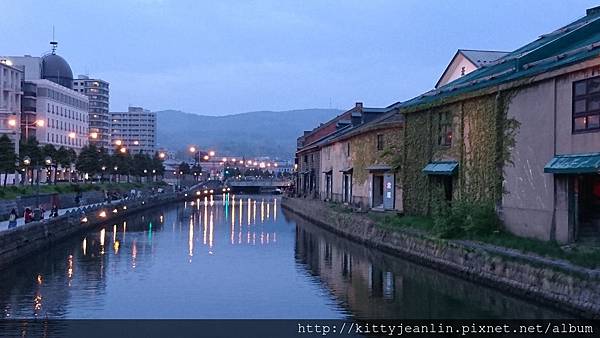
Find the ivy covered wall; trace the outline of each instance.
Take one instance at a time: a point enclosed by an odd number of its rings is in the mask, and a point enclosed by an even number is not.
[[[405,211],[410,214],[430,214],[433,201],[440,197],[433,195],[441,192],[439,185],[421,171],[429,162],[454,160],[459,162],[458,174],[453,177],[453,199],[498,203],[502,195],[502,168],[509,155],[508,149],[514,142],[514,133],[519,124],[506,118],[506,108],[512,93],[504,93],[486,95],[451,103],[437,102],[421,110],[405,113],[403,174]],[[452,141],[450,147],[438,146],[439,124],[439,113],[452,113]]]
[[[370,173],[367,167],[378,164],[390,165],[394,167],[395,154],[402,150],[402,129],[398,123],[384,128],[377,128],[355,136],[350,139],[351,145],[350,149],[351,153],[353,172],[353,196],[367,204],[370,198],[371,192],[371,186]],[[397,198],[396,204],[397,208],[402,209],[402,201],[397,199],[402,196],[401,174],[396,171],[396,194]],[[382,135],[383,139],[383,150],[377,150],[377,135]]]

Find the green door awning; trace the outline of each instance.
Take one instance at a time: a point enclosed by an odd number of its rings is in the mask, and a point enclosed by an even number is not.
[[[596,173],[600,173],[600,153],[590,153],[588,154],[581,154],[559,155],[555,156],[544,168],[544,173],[561,174],[575,174]]]
[[[428,175],[444,175],[449,176],[453,175],[457,171],[458,165],[458,161],[442,161],[440,162],[431,162],[426,165],[422,172]]]

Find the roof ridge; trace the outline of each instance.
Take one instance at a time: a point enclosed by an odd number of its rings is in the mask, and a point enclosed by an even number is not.
[[[466,49],[460,48],[457,50],[462,51],[468,51],[485,52],[503,53],[510,53],[510,51],[493,50],[475,49]]]

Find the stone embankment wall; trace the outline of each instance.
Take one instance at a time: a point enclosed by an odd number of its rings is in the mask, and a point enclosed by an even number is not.
[[[565,310],[579,316],[598,319],[600,315],[600,271],[572,265],[567,262],[526,254],[512,250],[473,242],[435,239],[416,232],[387,230],[376,225],[373,220],[363,215],[347,212],[336,211],[327,204],[319,201],[293,198],[283,198],[282,207],[338,234],[365,244],[409,259],[436,269],[506,291],[512,294]]]
[[[50,246],[54,243],[74,234],[90,229],[106,222],[113,222],[128,215],[165,204],[184,199],[186,195],[171,193],[149,197],[129,200],[117,203],[81,208],[52,219],[47,219],[40,222],[34,222],[11,229],[0,231],[0,268],[12,263],[19,259]],[[105,217],[101,216],[102,211],[106,212]],[[116,209],[116,214],[112,211]]]

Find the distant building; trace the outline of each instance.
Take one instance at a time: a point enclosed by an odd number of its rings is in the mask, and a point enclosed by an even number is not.
[[[75,149],[77,151],[88,144],[88,101],[87,97],[72,90],[48,80],[44,79],[40,80],[34,80],[26,82],[27,88],[30,86],[35,86],[36,92],[36,115],[35,120],[29,121],[24,130],[24,137],[30,137],[34,135],[41,144],[51,144],[58,148],[62,146]],[[29,130],[33,127],[33,131]]]
[[[8,135],[15,145],[15,152],[18,153],[18,141],[20,137],[20,129],[21,101],[22,91],[21,84],[23,76],[23,71],[12,66],[12,63],[5,60],[0,59],[0,135]]]
[[[89,142],[99,147],[110,148],[110,128],[109,97],[109,83],[100,79],[90,79],[88,76],[80,75],[73,83],[74,90],[87,96],[89,100]]]
[[[111,143],[113,147],[124,146],[132,153],[136,153],[141,152],[149,154],[154,154],[156,147],[156,114],[140,107],[129,107],[128,112],[111,112]]]
[[[475,70],[484,66],[489,65],[506,55],[509,52],[497,51],[469,50],[463,49],[459,49],[456,53],[436,84],[435,88],[440,87],[461,77]]]
[[[305,131],[303,135],[297,139],[297,148],[295,162],[297,165],[296,189],[299,196],[319,197],[321,185],[321,148],[325,140],[335,136],[360,124],[369,122],[382,114],[389,111],[383,108],[365,108],[361,102],[357,102],[353,108],[339,115],[310,131]],[[348,190],[347,198],[351,195]]]
[[[29,55],[25,55],[23,56],[4,56],[0,57],[0,58],[5,64],[9,64],[16,68],[18,68],[23,71],[23,80],[28,80],[41,79],[42,68],[42,58]]]
[[[51,144],[57,147],[63,146],[77,150],[88,144],[88,97],[73,90],[73,74],[70,66],[65,59],[55,53],[56,43],[52,42],[52,52],[41,57],[33,57],[29,55],[0,57],[22,71],[24,75],[23,92],[21,103],[21,137],[26,139],[34,136],[42,144]]]
[[[401,173],[389,163],[394,159],[388,153],[392,151],[399,153],[402,148],[402,115],[396,110],[392,110],[386,113],[378,113],[376,118],[366,119],[358,114],[354,114],[355,120],[352,126],[344,129],[318,143],[321,150],[321,164],[320,197],[325,200],[345,203],[362,209],[391,210],[403,211]]]

